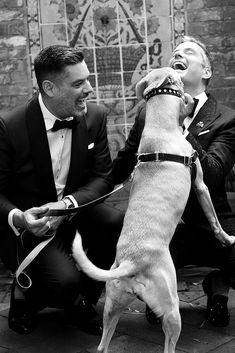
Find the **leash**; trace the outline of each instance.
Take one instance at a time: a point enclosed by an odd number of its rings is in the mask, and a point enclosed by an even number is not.
[[[15,274],[16,281],[18,286],[20,287],[22,291],[25,291],[31,287],[32,281],[29,275],[25,271],[26,268],[47,245],[55,238],[56,232],[53,232],[48,239],[43,241],[36,246],[24,259],[19,266]],[[70,215],[69,222],[77,212],[78,213],[80,209],[83,209],[94,205],[125,187],[132,181],[132,175],[127,179],[120,185],[110,192],[96,199],[86,203],[74,208],[62,210],[60,209],[52,209],[47,212],[46,216],[57,216]],[[25,230],[21,233],[21,238],[26,231]]]
[[[72,215],[77,213],[81,209],[88,208],[86,207],[92,206],[99,203],[99,202],[115,193],[123,188],[128,184],[131,182],[132,178],[131,177],[127,179],[121,184],[112,191],[102,196],[84,204],[77,206],[79,207],[74,207],[67,209],[50,209],[46,214],[46,216],[55,216]]]

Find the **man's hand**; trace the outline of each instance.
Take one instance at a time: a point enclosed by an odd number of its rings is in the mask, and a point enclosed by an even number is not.
[[[65,220],[66,216],[57,216],[59,217],[54,216],[50,216],[49,218],[50,226],[50,231],[52,232],[56,230],[58,230],[57,229],[61,223]],[[51,202],[44,205],[48,210],[53,209],[66,209],[65,203],[62,201],[59,201],[55,202]]]
[[[47,212],[49,208],[47,207],[33,207],[23,212],[19,210],[14,214],[13,219],[13,223],[15,227],[18,227],[26,230],[39,237],[43,236],[47,235],[46,234],[49,230],[50,226],[48,222],[50,218],[46,216],[46,212]]]
[[[182,98],[181,102],[181,106],[179,120],[179,126],[182,126],[183,124],[184,119],[191,113],[194,107],[194,101],[192,97],[188,94],[186,92]]]

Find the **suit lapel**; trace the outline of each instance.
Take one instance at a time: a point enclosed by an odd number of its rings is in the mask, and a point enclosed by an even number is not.
[[[37,96],[30,101],[27,111],[26,116],[26,122],[28,129],[31,148],[32,158],[33,164],[35,169],[38,182],[41,193],[41,202],[45,203],[49,201],[56,201],[57,197],[53,174],[51,159],[48,141],[44,121],[38,100]]]
[[[72,135],[71,158],[69,171],[66,186],[64,191],[64,195],[71,193],[75,189],[77,188],[82,177],[85,169],[85,165],[87,157],[88,139],[88,132],[86,122],[87,116],[79,119],[79,122],[73,130]]]
[[[208,95],[208,99],[199,111],[192,122],[188,128],[188,130],[192,135],[197,136],[201,132],[207,130],[211,123],[215,120],[220,116],[220,114],[217,110],[217,106],[216,102],[212,96]]]

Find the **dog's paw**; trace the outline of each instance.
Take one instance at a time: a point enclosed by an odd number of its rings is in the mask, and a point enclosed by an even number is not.
[[[215,234],[216,238],[221,242],[222,246],[226,247],[229,246],[233,245],[235,242],[235,236],[231,236],[226,233],[225,231],[221,230],[220,232],[216,233]]]

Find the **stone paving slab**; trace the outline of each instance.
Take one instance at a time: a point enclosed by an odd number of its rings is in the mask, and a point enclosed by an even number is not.
[[[45,310],[38,314],[38,328],[30,335],[21,335],[9,330],[7,320],[9,303],[10,287],[12,279],[11,275],[3,273],[0,273],[0,304],[0,353],[95,353],[98,345],[100,341],[99,337],[86,334],[73,327],[69,326],[66,322],[62,310],[49,309]],[[178,282],[178,292],[180,300],[180,310],[182,321],[182,331],[177,346],[176,353],[235,353],[235,291],[230,291],[229,304],[229,308],[231,316],[230,324],[225,328],[216,328],[205,322],[206,297],[203,292],[201,286],[202,278],[205,274],[205,269],[195,268],[192,267],[185,272],[183,271]],[[154,326],[149,325],[145,318],[145,304],[139,300],[135,300],[125,311],[121,317],[110,345],[110,353],[163,353],[164,335],[160,325]],[[104,302],[104,296],[99,302],[98,307],[98,311],[102,314]]]
[[[94,353],[101,338],[86,334],[73,327],[69,326],[65,321],[62,310],[48,309],[39,313],[38,318],[39,322],[38,327],[31,335],[20,335],[8,329],[7,320],[8,310],[0,311],[0,353],[87,353]],[[180,301],[180,308],[182,320],[182,331],[177,346],[177,353],[185,352],[190,353],[235,353],[235,323],[233,319],[227,328],[215,328],[204,322],[203,326],[205,306],[203,305],[196,309],[187,303]],[[125,313],[121,317],[110,346],[110,353],[122,353],[126,352],[131,353],[163,353],[164,335],[160,325],[152,326],[147,323],[144,312],[145,308],[144,303],[136,300],[132,306],[126,309]],[[98,308],[101,314],[103,308],[103,302],[100,302]],[[232,308],[231,315],[235,317],[235,308]]]
[[[133,353],[131,352],[138,353],[142,353],[146,352],[151,353],[162,353],[163,351],[163,347],[147,341],[136,338],[130,337],[126,335],[124,335],[119,337],[112,340],[110,345],[109,348],[109,353],[128,353],[126,352]],[[97,347],[95,346],[90,349],[88,349],[84,351],[78,351],[78,353],[96,353],[97,351],[96,352]],[[183,353],[183,351],[177,349],[175,353]]]

